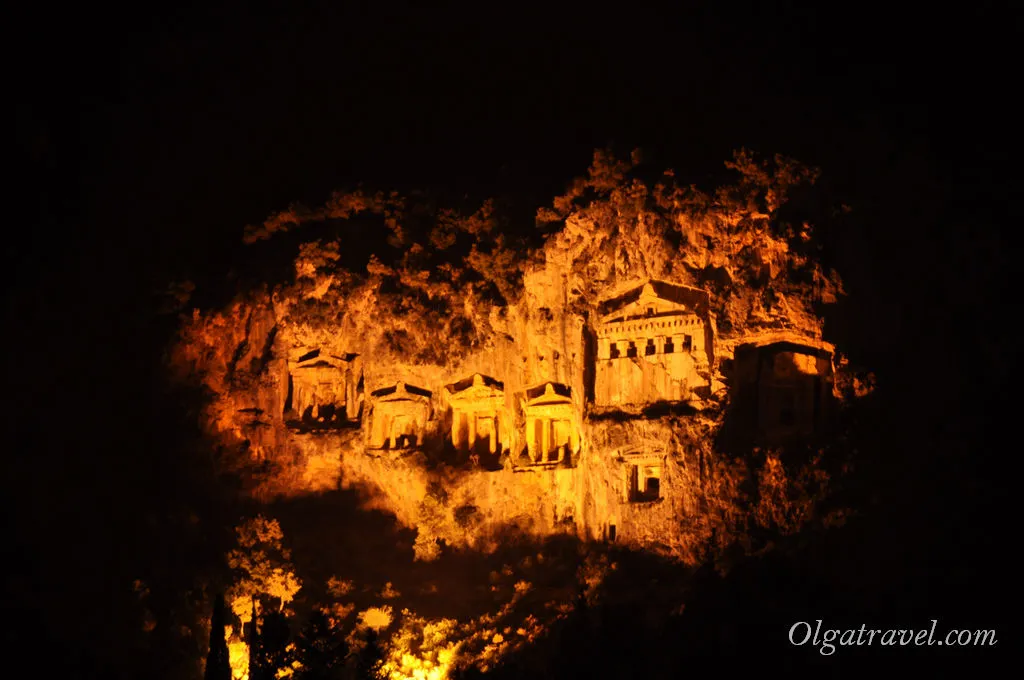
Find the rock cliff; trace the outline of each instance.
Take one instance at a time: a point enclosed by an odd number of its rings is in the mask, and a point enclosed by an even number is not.
[[[486,547],[491,536],[510,527],[540,536],[565,531],[590,539],[613,540],[662,551],[693,563],[703,558],[715,527],[733,537],[750,519],[740,510],[755,500],[743,482],[759,473],[737,450],[723,450],[721,432],[747,382],[756,406],[733,430],[769,435],[772,428],[813,434],[823,429],[842,394],[842,358],[824,341],[816,304],[833,302],[842,291],[839,277],[814,261],[812,225],[788,223],[779,217],[791,189],[814,181],[815,173],[783,158],[761,164],[743,152],[731,164],[739,181],[712,194],[677,185],[670,173],[646,182],[632,177],[632,164],[598,152],[588,174],[537,215],[537,227],[547,235],[536,249],[514,239],[488,202],[468,216],[393,194],[339,193],[320,209],[293,208],[246,232],[248,242],[330,221],[380,217],[390,237],[386,252],[372,254],[363,272],[338,263],[354,242],[322,239],[300,245],[293,281],[240,296],[228,309],[194,313],[185,323],[172,360],[179,376],[207,387],[206,426],[227,445],[225,463],[260,471],[251,492],[266,498],[360,484],[371,506],[388,511],[423,535],[424,556],[435,538],[453,545]],[[737,349],[786,350],[776,357],[823,356],[806,368],[788,367],[810,387],[778,391],[758,365],[744,377]],[[468,390],[475,378],[490,383],[489,395],[459,397],[458,380]],[[444,489],[442,507],[427,509],[429,488]],[[397,386],[404,398],[384,394]]]
[[[204,424],[221,446],[219,464],[247,478],[246,493],[262,501],[357,488],[367,510],[382,510],[416,533],[415,556],[429,562],[446,546],[492,552],[512,534],[540,538],[560,535],[641,549],[690,565],[721,562],[730,547],[753,549],[767,536],[789,534],[817,518],[833,472],[846,461],[829,434],[844,401],[864,394],[868,383],[850,374],[841,352],[823,339],[821,309],[842,294],[840,278],[818,264],[813,226],[785,209],[792,192],[814,183],[816,173],[782,157],[764,163],[740,152],[729,165],[738,179],[710,194],[675,182],[671,172],[642,181],[635,164],[598,151],[588,173],[537,214],[535,232],[523,235],[487,202],[469,213],[439,208],[426,198],[356,191],[336,194],[321,208],[294,207],[245,232],[247,243],[311,234],[299,247],[291,280],[242,292],[228,308],[193,312],[184,322],[170,361],[175,377],[205,388]],[[381,232],[388,243],[366,254],[364,244]]]

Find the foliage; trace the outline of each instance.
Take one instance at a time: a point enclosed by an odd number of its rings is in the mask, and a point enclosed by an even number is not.
[[[279,612],[290,601],[302,586],[290,562],[290,552],[282,545],[283,533],[278,522],[260,515],[244,522],[237,528],[238,546],[228,554],[229,565],[236,573],[237,579],[230,591],[231,610],[244,624],[252,620],[254,611],[257,615],[269,604],[272,608],[275,603]]]
[[[538,213],[536,223],[547,239],[540,250],[526,248],[488,200],[465,211],[439,207],[425,196],[341,191],[318,209],[295,206],[245,231],[248,243],[317,228],[298,248],[292,281],[272,291],[239,299],[229,308],[186,318],[174,361],[184,377],[201,380],[212,396],[207,418],[231,444],[243,439],[233,420],[253,396],[281,390],[268,369],[252,357],[283,357],[298,346],[371,356],[378,367],[462,367],[468,354],[494,349],[505,338],[514,343],[533,313],[549,307],[532,304],[534,291],[564,284],[570,312],[584,318],[611,289],[646,278],[666,279],[708,290],[720,338],[730,342],[765,329],[785,328],[819,336],[822,324],[812,305],[832,299],[842,290],[838,278],[804,253],[799,244],[812,237],[812,228],[786,213],[799,189],[815,183],[818,173],[780,155],[766,162],[743,150],[725,165],[737,175],[734,182],[710,192],[677,183],[670,170],[654,181],[639,180],[638,158],[621,159],[605,151],[596,151],[589,171]],[[813,476],[808,465],[790,476],[777,458],[769,456],[753,476],[745,463],[713,464],[702,492],[707,506],[694,532],[717,552],[737,542],[751,525],[786,535],[803,525],[826,481]],[[255,631],[252,668],[288,667],[286,620],[279,616],[300,589],[278,522],[257,516],[238,526],[238,546],[228,557],[237,579],[228,594],[232,612]],[[355,629],[366,638],[340,641],[336,632],[356,605],[336,603],[300,633],[295,652],[304,665],[294,671],[298,677],[329,677],[340,670],[327,660],[349,653],[362,678],[382,671],[428,676],[451,662],[411,652],[413,648],[447,649],[454,636],[426,645],[431,624],[405,615],[386,656],[378,636],[395,624],[391,607],[372,607],[361,612]],[[440,486],[409,503],[416,518],[415,559],[429,561],[441,556],[441,542],[476,534],[484,513],[446,498]],[[533,639],[541,625],[499,627],[480,619],[476,630],[463,634],[459,649],[474,648],[485,664],[494,662],[515,641]],[[573,625],[580,625],[587,608],[599,605],[603,581],[612,567],[606,561],[588,560],[578,575],[582,585]],[[320,227],[337,222],[365,224],[386,234],[386,244],[370,253],[360,251],[356,238]],[[543,588],[520,580],[514,587],[516,599],[539,597]],[[327,587],[335,600],[350,593],[352,584],[332,578]],[[855,383],[849,389],[865,392],[868,387]]]
[[[337,680],[344,676],[345,660],[348,654],[348,646],[346,641],[330,624],[330,620],[324,612],[316,611],[296,638],[296,657],[301,661],[301,667],[294,675],[295,680]]]
[[[444,680],[458,650],[459,644],[453,640],[457,632],[457,621],[450,619],[444,619],[432,621],[414,615],[407,610],[403,612],[401,627],[389,641],[388,652],[382,664],[381,669],[383,675],[394,680],[403,680],[407,678],[423,678],[427,680]]]
[[[295,647],[291,642],[291,633],[289,624],[283,613],[271,610],[263,616],[259,624],[251,624],[253,631],[251,637],[249,667],[249,680],[273,680],[284,675],[290,675],[299,663],[295,656]]]
[[[388,628],[391,624],[393,620],[393,609],[389,606],[372,607],[360,613],[358,618],[360,627],[370,629],[378,633]]]
[[[354,664],[355,676],[356,680],[371,680],[382,677],[381,670],[384,662],[385,654],[380,642],[377,630],[372,627],[367,627],[363,635],[360,646],[355,654]]]

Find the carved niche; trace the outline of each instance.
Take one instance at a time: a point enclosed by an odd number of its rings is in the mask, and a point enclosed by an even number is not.
[[[525,436],[526,444],[527,465],[544,465],[571,464],[579,448],[579,434],[576,427],[575,410],[572,399],[571,388],[563,384],[551,382],[546,382],[525,390],[525,395],[521,402],[526,424]]]
[[[480,454],[487,452],[492,456],[504,450],[507,439],[502,428],[506,426],[504,384],[480,373],[446,386],[452,416],[451,441],[457,451]]]
[[[816,347],[790,341],[779,341],[760,345],[747,345],[736,348],[734,364],[738,393],[736,403],[759,437],[771,441],[812,436],[824,426],[829,409],[833,379],[832,352],[824,347]]]
[[[376,390],[371,394],[372,402],[371,422],[368,445],[372,449],[394,449],[415,448],[422,444],[428,422],[432,416],[431,398],[432,393],[428,390],[399,382],[394,385]]]
[[[629,448],[616,452],[615,457],[620,467],[622,499],[624,503],[648,503],[660,501],[663,493],[662,482],[666,461],[666,453],[659,449]]]
[[[622,295],[604,302],[596,329],[597,341],[594,399],[597,406],[606,407],[641,405],[661,401],[683,401],[691,398],[694,388],[709,386],[711,345],[712,341],[708,320],[708,294],[703,290],[657,281],[649,281]]]
[[[758,429],[768,437],[806,436],[815,433],[822,424],[827,399],[831,394],[832,367],[831,356],[827,351],[785,343],[778,343],[761,348],[758,381]]]
[[[316,349],[300,355],[295,359],[288,362],[289,380],[289,393],[286,403],[286,419],[303,421],[308,423],[339,424],[356,421],[359,417],[362,403],[362,368],[360,358],[355,354],[347,354],[343,356],[331,355]]]

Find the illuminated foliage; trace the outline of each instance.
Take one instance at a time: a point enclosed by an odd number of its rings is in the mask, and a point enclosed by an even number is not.
[[[240,630],[237,634],[233,626],[227,626],[225,630],[232,676],[233,680],[248,680],[249,676],[249,646],[241,637]]]
[[[640,180],[639,156],[623,159],[598,150],[587,173],[536,214],[538,248],[526,247],[489,200],[462,211],[439,207],[424,196],[341,191],[319,208],[295,206],[245,231],[249,243],[309,227],[311,241],[299,245],[292,280],[241,295],[224,310],[196,311],[186,320],[172,360],[179,378],[201,384],[209,397],[203,423],[223,450],[217,461],[248,473],[259,493],[295,494],[342,485],[366,492],[366,507],[384,510],[415,531],[414,559],[436,561],[445,547],[490,550],[512,529],[534,537],[601,527],[608,533],[691,564],[750,545],[750,533],[790,535],[810,521],[829,480],[814,458],[786,469],[774,453],[751,461],[715,448],[729,403],[727,368],[717,364],[697,413],[654,415],[619,423],[595,418],[573,425],[586,466],[513,476],[520,451],[505,451],[487,480],[473,457],[465,467],[426,464],[416,455],[368,454],[358,429],[309,437],[283,421],[290,392],[289,361],[313,348],[335,356],[358,355],[364,363],[365,391],[415,375],[430,389],[484,369],[509,383],[509,394],[543,378],[576,380],[586,360],[585,332],[609,291],[640,279],[661,279],[705,290],[710,306],[708,327],[729,361],[733,346],[776,330],[819,341],[824,323],[814,307],[841,294],[840,280],[806,253],[813,226],[793,217],[794,196],[815,182],[818,172],[780,156],[765,162],[742,150],[727,164],[737,179],[712,192],[677,183],[670,170],[654,181]],[[331,577],[311,630],[350,631],[348,650],[365,678],[381,672],[392,678],[441,678],[472,660],[484,672],[520,646],[536,640],[556,621],[600,604],[603,585],[615,566],[603,557],[591,557],[579,568],[575,593],[549,598],[544,577],[496,569],[489,591],[512,597],[498,612],[463,622],[430,620],[358,599],[371,592],[401,609],[403,596],[392,585],[368,584],[356,594],[353,582]],[[259,515],[238,526],[238,544],[228,557],[236,578],[227,600],[237,619],[256,631],[272,612],[282,613],[301,588],[278,522]],[[624,478],[611,453],[628,440],[667,447],[664,478],[659,505],[618,508],[615,488]],[[253,650],[254,664],[277,665],[300,678],[322,666],[336,650],[298,642],[303,654],[321,659],[306,669],[267,660],[264,649]],[[249,655],[240,631],[227,641],[235,677]],[[843,394],[866,395],[875,384],[867,378],[836,378]],[[374,252],[362,252],[355,234],[381,236]],[[513,416],[504,426],[517,432],[526,428]],[[587,399],[573,383],[573,399]]]
[[[301,587],[301,583],[295,575],[290,563],[290,552],[282,546],[283,533],[278,522],[259,515],[247,521],[237,528],[238,548],[228,554],[229,566],[238,573],[239,577],[230,593],[231,609],[243,623],[250,621],[254,610],[258,612],[262,609],[261,603],[268,602],[276,603],[278,611],[292,600],[295,594]]]
[[[459,647],[459,643],[451,640],[457,633],[457,621],[449,619],[430,621],[416,616],[407,610],[403,612],[400,628],[391,638],[387,655],[381,669],[383,676],[392,680],[443,680],[448,677],[448,673]]]
[[[393,609],[389,606],[372,607],[360,613],[358,617],[360,627],[370,629],[378,633],[386,629],[391,625],[393,618]]]

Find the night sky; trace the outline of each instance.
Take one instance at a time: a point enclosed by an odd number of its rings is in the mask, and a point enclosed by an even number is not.
[[[1011,171],[1019,144],[1019,18],[1002,4],[968,3],[952,11],[763,2],[761,9],[633,10],[624,5],[538,13],[484,6],[473,11],[390,8],[340,9],[341,2],[278,3],[275,11],[240,2],[209,2],[200,8],[140,6],[129,13],[91,6],[50,12],[21,6],[10,19],[19,56],[9,62],[13,193],[5,240],[5,382],[10,382],[4,477],[15,575],[5,582],[22,637],[48,640],[74,659],[104,657],[117,628],[116,588],[138,561],[136,503],[179,500],[160,451],[168,438],[158,359],[174,322],[156,314],[157,294],[171,280],[191,278],[206,295],[241,258],[241,229],[296,201],[315,206],[335,190],[362,182],[373,189],[426,189],[453,200],[497,196],[529,231],[534,211],[586,170],[595,147],[641,148],[653,166],[674,168],[677,178],[709,188],[721,179],[733,148],[785,154],[822,169],[822,188],[830,200],[852,206],[851,228],[830,241],[828,256],[845,278],[850,299],[831,327],[856,362],[874,369],[889,389],[887,423],[904,423],[876,467],[894,471],[878,484],[892,491],[884,516],[892,534],[865,540],[886,567],[873,576],[879,592],[906,592],[909,611],[968,617],[973,625],[998,628],[1010,582],[1002,579],[1015,534],[1003,534],[1004,465],[1018,457],[1017,444],[1000,442],[1012,370],[1008,223],[1017,186]],[[875,615],[890,617],[880,595]]]

